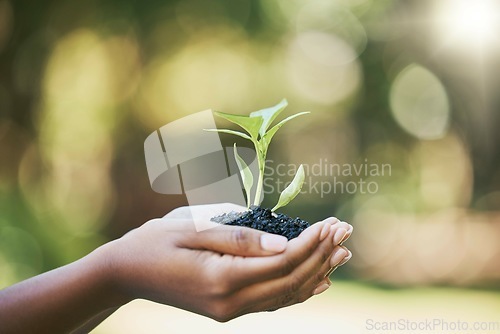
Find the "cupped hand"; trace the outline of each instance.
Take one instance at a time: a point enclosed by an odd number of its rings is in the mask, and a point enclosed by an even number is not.
[[[223,211],[240,210],[245,209],[228,203],[176,209],[161,219],[152,220],[105,246],[111,275],[116,289],[128,299],[142,298],[169,305],[204,315],[219,321],[226,321],[247,313],[272,310],[302,302],[327,289],[330,284],[328,276],[332,269],[346,262],[352,254],[343,246],[339,245],[352,234],[352,226],[335,218],[330,218],[312,225],[290,242],[285,237],[274,235],[243,227],[223,225],[197,232],[192,217],[193,210],[209,218]]]

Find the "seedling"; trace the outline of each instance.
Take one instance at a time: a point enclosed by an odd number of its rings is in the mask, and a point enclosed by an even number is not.
[[[270,126],[279,114],[285,109],[288,104],[285,98],[279,103],[272,107],[253,112],[248,116],[235,115],[221,112],[215,112],[216,115],[229,121],[241,127],[245,132],[238,131],[227,129],[205,129],[208,131],[213,131],[235,135],[239,136],[252,142],[256,151],[259,173],[253,203],[256,207],[259,205],[263,189],[263,183],[267,152],[272,139],[278,130],[287,122],[299,116],[307,114],[310,112],[301,112],[287,117],[271,127]],[[292,181],[282,192],[277,203],[271,210],[273,212],[286,205],[298,195],[304,182],[305,176],[303,166],[300,165]],[[234,154],[240,173],[246,195],[247,203],[247,208],[250,208],[251,202],[251,190],[254,178],[248,166],[238,153],[235,142],[234,147]]]

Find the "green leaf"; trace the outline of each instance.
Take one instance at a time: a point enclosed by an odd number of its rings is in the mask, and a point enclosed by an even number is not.
[[[287,107],[288,103],[286,99],[284,99],[280,102],[274,106],[250,113],[251,118],[260,116],[264,119],[259,131],[260,136],[263,137],[265,133],[271,124],[278,115]]]
[[[256,139],[258,138],[259,130],[263,122],[263,117],[251,117],[238,115],[234,115],[221,112],[215,112],[216,115],[238,125],[248,132],[252,138]]]
[[[247,202],[247,208],[249,208],[251,203],[250,196],[251,189],[253,185],[253,176],[248,166],[245,162],[237,152],[236,143],[234,143],[234,154],[236,162],[240,171],[240,173],[243,183],[246,194]]]
[[[295,114],[288,117],[284,119],[274,126],[266,133],[262,139],[263,144],[266,148],[268,147],[270,143],[272,138],[279,129],[287,122],[297,117],[303,115],[311,113],[309,112],[302,112]]]
[[[291,183],[286,187],[280,195],[278,202],[272,209],[273,213],[277,209],[286,205],[291,201],[299,194],[305,179],[305,175],[302,163],[299,167],[295,176]]]
[[[231,134],[236,135],[249,140],[252,140],[252,138],[246,134],[242,132],[226,129],[202,129],[205,131],[214,132],[218,132]]]

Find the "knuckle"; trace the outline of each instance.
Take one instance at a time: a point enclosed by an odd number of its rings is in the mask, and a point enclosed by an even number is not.
[[[229,274],[230,274],[226,268],[214,267],[206,268],[203,274],[208,288],[208,291],[212,296],[217,297],[225,297],[232,293],[233,290],[232,281]]]
[[[231,236],[232,240],[238,249],[242,251],[247,251],[250,247],[250,236],[248,232],[244,229],[239,228],[235,230],[233,230]]]
[[[324,247],[321,253],[321,263],[324,263],[329,260],[330,257],[332,253],[332,249],[328,247]]]
[[[280,267],[281,269],[281,276],[286,276],[292,273],[294,270],[296,266],[296,264],[294,260],[288,257],[284,256],[283,257],[282,262]]]
[[[215,271],[213,267],[204,267],[206,268],[201,268],[201,273],[208,284],[209,286],[213,286],[217,284],[219,281],[221,277],[220,276],[220,271],[216,270]]]
[[[302,303],[306,301],[312,296],[311,294],[307,295],[308,294],[302,294],[302,295],[298,297],[296,302],[297,304]]]
[[[222,301],[214,303],[212,308],[211,317],[218,322],[225,323],[223,322],[227,322],[232,319],[233,319],[232,312],[233,311],[229,304],[223,301]]]
[[[316,250],[318,246],[318,244],[316,243],[309,243],[306,247],[306,251],[308,255],[313,254]]]
[[[289,305],[289,304],[293,303],[294,299],[294,294],[288,293],[280,298],[278,304],[279,302],[279,307],[281,307]]]
[[[218,297],[223,297],[229,294],[231,290],[231,286],[227,278],[227,275],[225,275],[223,270],[210,270],[205,276],[206,281],[208,282],[211,295]]]
[[[285,283],[285,292],[290,295],[296,294],[298,290],[299,290],[303,283],[301,278],[297,276],[293,275],[295,276],[291,276],[287,283],[286,285]]]
[[[204,280],[210,284],[212,284],[218,280],[219,276],[219,270],[215,270],[215,269],[213,265],[208,265],[204,266],[200,266],[199,271],[200,269],[200,274],[206,279]]]
[[[212,286],[212,294],[219,297],[224,297],[230,294],[231,288],[230,290],[230,285],[225,282],[220,281],[218,282]]]
[[[322,271],[319,271],[314,274],[314,278],[315,284],[318,284],[325,279],[325,275],[326,273]]]

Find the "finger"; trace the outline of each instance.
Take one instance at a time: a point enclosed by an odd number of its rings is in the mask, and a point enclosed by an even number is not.
[[[295,304],[301,303],[307,300],[315,295],[319,295],[329,289],[332,283],[328,277],[324,277],[321,281],[313,285],[311,281],[307,283],[302,287],[290,298],[276,298],[268,299],[255,305],[250,306],[244,310],[243,309],[244,313],[252,313],[264,311],[274,311],[278,309],[294,305]]]
[[[269,299],[250,306],[240,311],[235,317],[250,313],[263,312],[261,311],[271,312],[283,308],[307,301],[307,300],[315,295],[319,295],[329,289],[332,283],[328,277],[324,277],[323,279],[312,288],[311,282],[306,283],[295,295],[293,298],[284,299],[276,298]],[[327,260],[321,270],[325,270],[325,264],[328,264],[328,268],[331,260]]]
[[[250,305],[240,310],[238,314],[233,316],[236,317],[245,314],[266,311],[272,311],[306,301],[313,296],[323,293],[331,286],[331,282],[328,277],[324,277],[318,282],[317,276],[313,276],[316,278],[310,278],[296,293],[289,295],[284,295],[277,297],[269,298]],[[334,251],[339,249],[339,246],[336,246],[331,258],[324,262],[320,271],[327,271],[336,252]],[[341,251],[339,256],[338,254],[337,258],[343,255]],[[337,261],[336,259],[332,261]]]
[[[339,222],[334,225],[337,229],[336,233],[333,240],[335,245],[337,245],[341,244],[349,237],[352,232],[353,229],[351,225],[345,222]]]
[[[256,304],[269,299],[275,299],[277,305],[284,305],[296,299],[297,293],[312,276],[317,275],[317,282],[323,279],[324,276],[318,276],[318,272],[324,262],[329,259],[334,247],[333,242],[333,237],[335,233],[335,227],[331,226],[328,236],[324,239],[313,253],[305,259],[288,275],[259,283],[243,288],[234,295],[234,303],[246,303],[240,307],[245,307]]]
[[[331,284],[329,277],[329,273],[334,272],[332,271],[344,264],[351,258],[352,254],[346,247],[342,246],[336,246],[333,251],[329,259],[326,260],[316,274],[311,276],[308,280],[303,286],[300,290],[299,296],[296,298],[299,300],[304,300],[304,296],[308,295],[306,299],[314,295],[319,294],[326,290]]]
[[[247,259],[236,258],[232,265],[231,277],[232,281],[241,282],[241,285],[248,285],[267,280],[288,275],[302,262],[314,252],[314,247],[318,247],[318,241],[324,239],[322,235],[325,227],[333,229],[334,235],[339,237],[337,232],[345,233],[349,225],[346,223],[337,223],[336,219],[328,218],[321,222],[315,224],[307,229],[297,238],[289,241],[286,252],[277,257],[261,258],[245,258]]]
[[[336,245],[330,257],[325,261],[323,263],[318,271],[317,275],[312,275],[302,287],[294,294],[280,296],[267,299],[256,303],[244,308],[238,316],[244,314],[265,311],[272,311],[299,303],[303,302],[315,295],[320,294],[327,290],[331,286],[331,282],[328,276],[332,269],[335,269],[344,264],[352,257],[352,253],[345,247]],[[352,228],[347,228],[348,231],[352,233]],[[338,227],[346,228],[345,224]]]
[[[275,256],[255,258],[257,257],[244,258],[238,257],[232,260],[229,280],[235,282],[240,286],[247,286],[254,283],[261,282],[279,277],[284,277],[292,272],[303,262],[314,253],[320,243],[321,231],[325,225],[331,226],[327,220],[313,225],[304,230],[297,238],[289,240],[286,251]]]
[[[335,246],[329,258],[323,263],[318,271],[308,279],[308,280],[304,285],[310,287],[311,291],[315,288],[326,278],[328,278],[327,274],[334,268],[337,268],[344,259],[349,255],[349,251],[345,247],[341,246]]]
[[[209,250],[218,253],[247,257],[255,257],[273,255],[283,252],[287,247],[288,239],[283,236],[267,233],[253,229],[244,227],[221,225],[222,226],[189,235],[190,239],[182,241],[182,246],[187,248]]]
[[[327,277],[325,277],[315,288],[312,292],[312,295],[310,292],[308,296],[306,295],[306,298],[309,298],[315,295],[321,294],[322,293],[328,289],[332,284],[331,280]],[[304,292],[307,294],[308,289],[304,289]]]
[[[329,264],[331,265],[331,267],[326,274],[325,277],[329,277],[337,268],[343,265],[350,260],[352,256],[352,252],[343,246],[341,246],[345,248],[348,253],[341,262],[336,265]]]
[[[343,246],[336,246],[329,260],[324,263],[319,271],[317,278],[323,277],[325,279],[329,279],[329,276],[339,267],[347,262],[351,258],[352,254],[348,249]],[[308,284],[314,285],[315,282],[311,279]],[[318,285],[315,286],[318,287]]]
[[[319,295],[327,290],[331,287],[332,283],[327,277],[321,281],[321,283],[312,291],[307,287],[302,288],[296,295],[294,298],[289,300],[284,303],[277,299],[270,299],[249,307],[241,311],[237,316],[250,313],[263,312],[261,311],[271,312],[283,308],[307,301],[307,300],[315,295]]]
[[[328,268],[326,272],[325,276],[329,276],[340,266],[346,263],[352,256],[352,254],[347,248],[343,247],[347,253],[344,259],[340,258],[344,255],[335,254],[340,250],[336,247],[329,262],[325,262],[323,266],[320,271],[321,273],[325,272],[325,269]],[[341,246],[351,235],[353,231],[353,227],[345,222],[341,222],[336,226],[340,229],[337,230],[333,240],[334,240],[334,245],[338,245]],[[339,260],[342,260],[341,264]]]
[[[346,234],[339,243],[341,245],[349,239],[349,238],[352,234],[353,230],[353,226],[345,222],[340,222],[348,225],[347,233]]]

